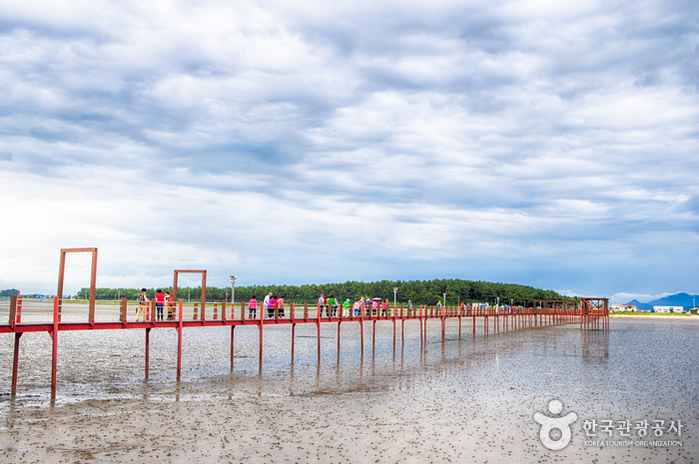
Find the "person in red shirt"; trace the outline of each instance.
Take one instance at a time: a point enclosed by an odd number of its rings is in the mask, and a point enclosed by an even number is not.
[[[163,311],[165,299],[165,295],[163,293],[161,289],[157,289],[155,298],[156,302],[156,306],[157,320],[162,321],[163,319]]]

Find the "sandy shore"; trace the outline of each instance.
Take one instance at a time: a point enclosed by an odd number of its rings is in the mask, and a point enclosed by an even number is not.
[[[190,463],[246,462],[259,463],[325,463],[330,462],[369,463],[496,462],[505,457],[511,462],[555,462],[538,442],[521,432],[531,427],[530,419],[519,420],[515,431],[509,421],[502,420],[504,411],[517,411],[522,407],[521,400],[503,390],[496,400],[488,399],[481,393],[474,394],[475,402],[467,406],[463,394],[443,397],[439,391],[408,397],[404,395],[393,396],[381,391],[319,391],[301,395],[261,393],[234,398],[190,399],[197,394],[189,388],[190,400],[172,401],[144,400],[92,400],[49,408],[43,406],[14,408],[7,416],[0,434],[0,461],[53,463],[66,462],[145,462]],[[223,388],[223,381],[207,385],[207,391]],[[523,408],[516,416],[528,414],[529,409]]]

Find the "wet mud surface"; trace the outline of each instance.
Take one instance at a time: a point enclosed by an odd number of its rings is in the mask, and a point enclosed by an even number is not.
[[[393,323],[377,322],[376,347],[372,350],[371,323],[365,323],[365,351],[361,356],[358,321],[341,323],[341,351],[337,355],[337,324],[322,324],[321,361],[317,364],[316,325],[296,325],[295,363],[290,363],[290,326],[265,326],[263,369],[258,371],[259,333],[254,325],[235,329],[235,367],[230,371],[230,328],[189,328],[184,330],[182,381],[176,382],[177,331],[157,328],[150,335],[150,377],[144,381],[144,330],[128,330],[59,333],[58,398],[53,406],[50,401],[51,338],[45,333],[24,334],[21,339],[18,396],[10,399],[13,335],[0,335],[0,462],[505,462],[692,462],[699,458],[698,421],[699,372],[694,354],[699,347],[699,320],[612,320],[610,332],[581,332],[577,324],[540,328],[483,336],[481,326],[474,340],[470,323],[464,320],[460,341],[456,320],[447,324],[447,340],[442,344],[440,322],[431,320],[427,342],[421,350],[418,321],[405,322],[405,344],[401,344],[400,322],[393,351]],[[563,414],[576,412],[570,444],[558,452],[545,448],[539,439],[539,425],[532,419],[535,412],[552,415],[546,408],[552,398],[563,402]],[[616,427],[620,421],[665,420],[663,436],[638,437],[632,426],[628,441]],[[583,429],[584,422],[607,420],[615,421],[612,433]],[[672,420],[682,422],[680,434],[668,429]],[[664,447],[636,441],[665,440]]]

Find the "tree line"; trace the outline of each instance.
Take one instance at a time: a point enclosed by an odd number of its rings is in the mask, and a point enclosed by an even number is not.
[[[321,294],[344,300],[348,298],[353,301],[361,297],[379,298],[394,302],[394,288],[397,288],[396,299],[397,303],[405,303],[409,300],[416,304],[434,304],[438,301],[444,301],[445,292],[447,305],[456,305],[462,302],[487,302],[493,304],[499,299],[500,304],[529,305],[535,300],[567,300],[571,299],[551,290],[545,290],[523,285],[452,279],[436,279],[427,281],[389,281],[365,282],[349,281],[344,283],[310,284],[297,286],[291,285],[255,285],[243,287],[235,287],[235,298],[237,302],[250,300],[253,295],[259,300],[270,292],[276,295],[284,297],[286,302],[305,303],[315,303]],[[123,288],[96,288],[95,295],[96,300],[115,300],[119,298],[136,299],[141,289]],[[231,301],[231,287],[206,287],[206,301]],[[199,301],[202,287],[178,287],[177,298],[186,301]],[[89,288],[83,288],[75,295],[80,299],[89,299]],[[155,296],[155,288],[147,289],[148,298]],[[164,291],[172,291],[172,287],[160,287]]]
[[[21,292],[17,289],[12,288],[14,289],[6,289],[0,290],[0,297],[5,298],[15,295],[19,295],[20,293]]]

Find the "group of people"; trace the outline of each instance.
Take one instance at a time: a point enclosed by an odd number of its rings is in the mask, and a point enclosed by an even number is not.
[[[388,312],[389,304],[388,299],[372,298],[366,297],[361,297],[352,304],[353,316],[358,317],[363,313],[367,316],[375,316],[380,314],[383,317],[388,316]],[[343,313],[344,317],[350,317],[350,301],[348,298],[345,303],[346,309]],[[407,305],[408,314],[412,314],[414,307],[412,300],[408,300]]]
[[[363,311],[366,316],[378,315],[380,311],[382,316],[386,316],[388,312],[388,300],[384,299],[383,301],[379,298],[370,299],[369,297],[361,297],[353,303],[354,316],[360,316]],[[348,314],[344,316],[350,316]]]
[[[385,318],[388,314],[389,303],[387,299],[363,297],[363,296],[351,303],[349,298],[342,302],[332,294],[327,299],[323,293],[318,299],[318,310],[321,317],[337,317],[338,312],[342,309],[342,316],[347,319],[351,313],[358,318],[363,312],[366,317],[380,315]],[[164,308],[167,307],[167,320],[174,320],[175,311],[173,298],[169,292],[157,288],[155,298],[155,320],[160,321],[164,320]],[[262,299],[262,314],[266,314],[266,318],[285,317],[284,297],[270,292]],[[147,295],[147,289],[143,287],[137,298],[136,322],[140,322],[141,316],[146,322],[150,300]],[[476,303],[472,304],[461,302],[459,310],[462,315],[469,315],[478,310],[490,310],[491,306],[487,303]],[[259,304],[254,294],[248,304],[249,311],[248,318],[257,318],[257,309]],[[521,311],[521,307],[504,305],[495,308],[497,312],[514,313]],[[415,309],[412,301],[408,300],[407,307],[408,315],[413,314]],[[442,308],[442,301],[437,301],[436,306],[438,310]]]
[[[285,317],[284,297],[282,296],[275,295],[270,291],[264,298],[262,302],[262,314],[267,313],[267,318],[281,317]],[[257,318],[257,312],[258,302],[254,294],[249,301],[248,306],[249,311],[248,318]]]
[[[331,317],[330,314],[332,314],[332,317],[336,317],[338,311],[340,306],[340,301],[331,295],[326,299],[324,295],[325,294],[321,294],[318,300],[318,309],[320,312],[322,318],[325,311],[325,317]]]
[[[155,297],[156,309],[156,320],[161,322],[164,318],[164,307],[167,306],[168,313],[167,320],[174,320],[174,305],[172,297],[169,291],[163,293],[161,289],[157,289]],[[147,296],[147,289],[143,287],[137,298],[136,322],[139,322],[142,316],[144,321],[147,321],[148,308],[150,300]]]
[[[366,317],[380,315],[385,318],[388,314],[389,303],[387,299],[363,297],[363,296],[351,303],[349,298],[342,302],[332,294],[327,299],[323,293],[318,299],[318,310],[321,317],[337,317],[338,312],[342,309],[342,316],[347,319],[352,311],[353,317],[359,317],[363,312]],[[164,308],[167,307],[167,320],[174,320],[175,309],[173,299],[169,291],[157,289],[155,297],[155,320],[160,321],[164,320]],[[266,314],[266,318],[285,317],[284,297],[269,292],[262,300],[262,314]],[[140,322],[141,316],[146,322],[150,300],[147,296],[147,289],[143,287],[137,298],[136,322]],[[492,307],[487,303],[476,303],[470,304],[461,302],[459,310],[462,315],[470,315],[473,311],[488,310]],[[248,318],[257,318],[257,309],[259,304],[254,294],[248,304],[249,311]],[[504,305],[495,308],[497,312],[516,313],[521,307]],[[407,307],[408,315],[413,314],[415,309],[412,301],[408,300]],[[437,301],[436,306],[438,310],[442,308],[442,301]]]

